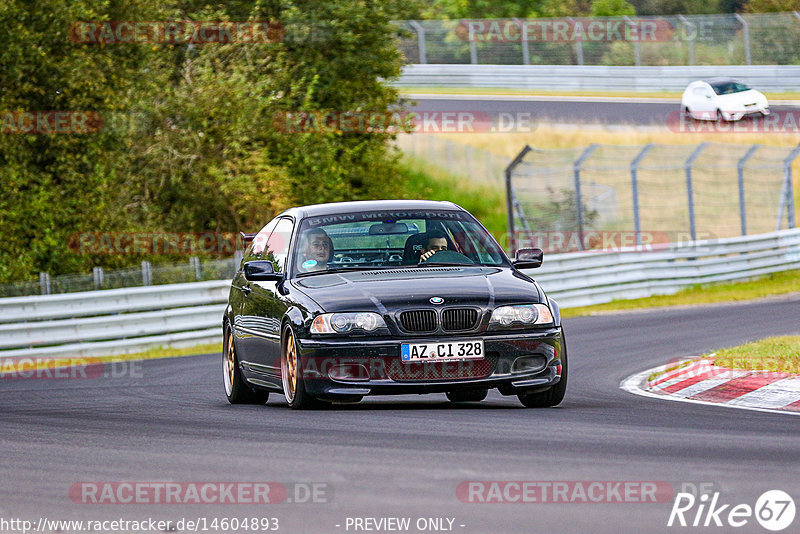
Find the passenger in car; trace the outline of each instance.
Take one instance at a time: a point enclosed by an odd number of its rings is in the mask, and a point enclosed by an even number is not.
[[[304,272],[310,272],[323,270],[327,270],[329,261],[333,259],[333,247],[332,240],[322,228],[315,228],[306,232],[303,236],[303,245],[300,249],[299,260],[300,270]]]

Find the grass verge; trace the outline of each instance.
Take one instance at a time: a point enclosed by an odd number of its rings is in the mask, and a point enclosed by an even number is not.
[[[562,309],[562,317],[571,317],[587,315],[598,313],[686,305],[697,305],[750,300],[769,296],[800,292],[800,270],[793,270],[768,275],[745,281],[695,285],[670,295],[654,296],[636,299],[622,300],[617,300],[607,303],[590,306],[567,308]]]
[[[460,205],[472,214],[502,243],[502,238],[507,232],[506,200],[504,191],[488,185],[481,185],[471,182],[466,178],[454,175],[414,157],[406,156],[403,160],[403,172],[406,177],[399,198],[439,200],[448,200]]]
[[[782,336],[773,337],[735,347],[718,350],[715,357],[715,365],[736,369],[755,370],[761,370],[777,372],[800,373],[800,336]]]

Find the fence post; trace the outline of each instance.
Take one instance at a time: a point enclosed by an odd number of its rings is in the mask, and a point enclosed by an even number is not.
[[[761,145],[755,143],[737,163],[738,186],[739,192],[740,217],[741,235],[747,235],[746,214],[746,206],[744,180],[744,168],[746,163],[760,146]]]
[[[793,194],[792,173],[792,163],[800,154],[800,144],[790,152],[790,153],[784,161],[784,182],[782,188],[781,200],[779,208],[776,230],[780,230],[783,208],[785,204],[787,213],[787,220],[788,228],[795,228],[796,224],[794,211],[795,211]]]
[[[692,241],[696,241],[696,225],[694,207],[692,176],[692,166],[697,158],[705,147],[708,145],[708,142],[703,142],[695,148],[695,149],[687,159],[685,163],[685,168],[687,192],[689,216],[690,228],[690,233]]]
[[[745,48],[746,62],[747,65],[751,65],[750,35],[749,34],[749,25],[746,20],[739,13],[734,13],[735,18],[742,24],[743,28],[744,44]]]
[[[41,294],[43,295],[47,295],[51,294],[50,276],[48,272],[40,272],[39,275]]]
[[[642,148],[642,149],[632,161],[630,165],[632,192],[634,224],[636,244],[637,248],[641,246],[641,231],[639,206],[638,183],[638,167],[641,161],[648,152],[652,149],[654,145],[653,143],[649,143]]]
[[[580,176],[581,168],[586,159],[590,156],[599,145],[594,143],[585,149],[573,165],[576,209],[579,243],[579,249],[584,251],[584,224]]]
[[[143,286],[147,286],[152,285],[152,281],[151,266],[149,261],[142,261],[141,265],[142,271],[142,280]]]
[[[575,44],[577,65],[582,66],[584,65],[583,49],[582,44],[582,39],[580,34],[577,34]],[[574,24],[574,19],[571,17],[565,17],[569,22]]]
[[[103,282],[103,271],[102,267],[93,267],[93,276],[94,288],[97,290],[101,289]]]
[[[507,208],[507,222],[509,237],[509,249],[513,252],[516,248],[517,243],[515,235],[514,216],[514,195],[511,181],[515,168],[522,162],[524,158],[532,149],[528,144],[522,150],[506,168],[505,171],[506,198]]]
[[[678,15],[679,19],[683,22],[687,29],[688,53],[688,60],[689,66],[693,66],[695,61],[695,46],[694,48],[696,33],[696,26],[692,23],[683,15]]]
[[[524,65],[530,65],[529,49],[528,44],[527,25],[517,18],[513,19],[520,27],[520,34],[522,50],[523,62]]]
[[[470,53],[470,61],[472,65],[478,64],[477,53],[477,47],[475,39],[475,34],[474,29],[472,24],[469,24],[469,31]]]
[[[415,20],[410,20],[409,23],[414,29],[417,34],[418,42],[419,60],[420,64],[426,64],[427,62],[426,52],[425,33],[424,27]]]
[[[638,37],[633,42],[635,59],[635,65],[640,67],[641,63],[641,58],[640,45]],[[623,16],[626,23],[637,28],[636,36],[638,36],[640,28],[639,29],[629,16]]]
[[[199,259],[200,258],[192,256],[194,257],[190,257],[190,268],[194,268],[196,279],[196,280],[200,281],[202,279]]]

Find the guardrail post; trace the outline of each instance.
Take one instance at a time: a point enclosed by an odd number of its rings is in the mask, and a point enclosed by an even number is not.
[[[632,192],[635,236],[637,248],[641,246],[641,232],[638,187],[638,166],[646,154],[652,149],[654,145],[653,143],[649,143],[642,148],[642,149],[632,161],[630,165]]]
[[[735,18],[742,24],[743,28],[744,44],[745,48],[746,62],[747,65],[751,65],[750,35],[749,34],[749,25],[746,20],[739,13],[734,13]]]
[[[43,295],[47,295],[51,294],[50,276],[48,272],[40,272],[39,275],[41,294]]]
[[[689,66],[694,66],[695,60],[695,40],[697,33],[696,29],[696,25],[688,20],[684,15],[678,15],[679,18],[687,28],[688,54],[688,62]]]
[[[582,166],[585,161],[596,149],[599,145],[594,143],[587,147],[574,163],[573,167],[574,173],[574,180],[577,222],[579,242],[579,249],[584,251],[584,225],[580,175]]]
[[[142,261],[141,265],[142,271],[142,282],[144,286],[148,286],[152,285],[152,278],[151,265],[149,261]]]
[[[687,192],[689,216],[690,228],[690,233],[692,241],[696,241],[696,225],[694,207],[692,176],[692,165],[702,151],[708,144],[708,142],[703,142],[695,148],[695,149],[687,159],[685,163],[685,168]]]
[[[795,211],[792,178],[792,163],[800,154],[800,144],[790,152],[790,153],[784,161],[784,182],[782,187],[782,191],[776,228],[776,231],[780,230],[783,208],[785,204],[787,213],[787,220],[788,228],[795,228],[796,224],[795,217]]]
[[[741,235],[747,235],[746,214],[746,206],[744,180],[744,168],[746,163],[760,146],[761,145],[755,143],[737,163],[738,187],[739,193]]]
[[[241,250],[236,250],[234,254],[234,259],[233,257],[234,265],[234,272],[238,271],[243,259],[243,251]]]
[[[507,206],[507,222],[509,237],[509,247],[511,252],[516,251],[517,242],[515,233],[514,214],[514,208],[515,200],[511,181],[515,168],[522,162],[524,157],[533,149],[527,144],[505,169],[506,200]]]
[[[418,43],[419,59],[420,64],[426,64],[427,62],[426,52],[425,33],[424,27],[415,20],[410,20],[409,23],[414,29],[417,34]]]
[[[636,31],[637,38],[633,41],[635,61],[635,66],[641,66],[641,55],[639,39],[639,29],[629,16],[623,16],[624,20],[631,26],[637,27],[637,33]]]
[[[103,271],[102,267],[93,267],[93,281],[94,289],[98,290],[101,289],[103,282]]]

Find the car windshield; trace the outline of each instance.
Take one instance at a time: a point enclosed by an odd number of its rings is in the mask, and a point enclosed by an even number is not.
[[[736,93],[746,91],[750,89],[750,88],[743,84],[738,82],[731,81],[729,82],[718,82],[710,84],[713,89],[717,95],[723,95]]]
[[[334,271],[367,270],[423,265],[507,265],[507,260],[497,242],[465,211],[384,211],[345,213],[305,218],[301,224],[294,257],[294,272],[301,276]]]

